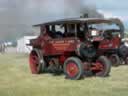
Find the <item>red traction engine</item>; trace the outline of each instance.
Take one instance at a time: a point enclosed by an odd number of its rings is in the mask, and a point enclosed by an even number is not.
[[[103,43],[101,42],[105,39],[104,35],[105,31],[96,29],[97,28],[93,28],[92,24],[99,23],[97,24],[105,23],[109,23],[113,22],[110,20],[102,19],[98,19],[92,18],[94,19],[86,18],[76,18],[74,19],[68,19],[58,20],[53,22],[49,22],[41,24],[35,25],[33,26],[41,28],[40,29],[40,35],[35,39],[30,40],[30,42],[29,46],[32,46],[33,48],[31,52],[29,57],[30,65],[31,72],[34,74],[39,74],[48,71],[56,73],[57,72],[63,72],[65,75],[67,79],[75,80],[80,79],[86,76],[89,76],[90,74],[94,76],[105,77],[109,75],[111,68],[111,63],[109,59],[103,54],[99,54],[99,50]]]

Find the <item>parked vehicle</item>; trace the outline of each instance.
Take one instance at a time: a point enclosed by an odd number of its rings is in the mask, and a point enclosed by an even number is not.
[[[105,27],[104,30],[104,40],[103,40],[101,45],[103,46],[98,49],[101,51],[98,51],[102,54],[103,54],[108,57],[108,58],[111,62],[113,66],[118,66],[122,64],[122,59],[123,61],[122,56],[124,55],[121,55],[122,45],[122,41],[121,41],[124,37],[124,27],[122,22],[118,19],[110,19],[113,21],[111,25],[110,27],[110,25],[107,27],[103,26]],[[122,54],[124,54],[123,52]],[[101,50],[102,49],[104,50]]]
[[[118,48],[120,44],[120,41],[123,36],[123,26],[120,20],[116,19],[109,19],[89,18],[74,18],[72,19],[66,19],[54,21],[36,25],[33,26],[36,27],[40,27],[40,35],[35,39],[30,40],[30,42],[29,46],[33,46],[33,50],[31,52],[29,57],[30,65],[31,72],[34,74],[38,74],[43,72],[48,69],[53,71],[51,72],[55,72],[59,70],[63,70],[63,71],[66,76],[66,78],[76,80],[88,75],[88,73],[92,73],[94,76],[98,76],[103,77],[108,76],[111,70],[111,63],[109,59],[111,59],[109,57],[116,53]]]
[[[128,39],[127,38],[123,38],[122,41],[122,42],[119,48],[118,54],[120,58],[122,64],[128,64]]]

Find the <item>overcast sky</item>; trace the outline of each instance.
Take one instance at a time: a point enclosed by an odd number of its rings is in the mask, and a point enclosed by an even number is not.
[[[128,1],[126,0],[0,0],[0,39],[9,38],[14,38],[16,35],[17,37],[26,32],[29,32],[31,28],[30,26],[33,24],[41,23],[44,21],[48,21],[48,20],[61,18],[68,17],[72,17],[79,16],[80,11],[85,8],[85,9],[88,8],[93,11],[94,11],[95,8],[106,17],[117,17],[121,19],[127,26],[126,27],[128,26],[128,14],[127,9],[128,11],[128,5],[127,7]]]
[[[95,0],[95,3],[97,8],[100,12],[105,13],[103,14],[107,17],[118,17],[123,20],[124,23],[127,24],[126,28],[127,26],[128,28],[128,0]]]

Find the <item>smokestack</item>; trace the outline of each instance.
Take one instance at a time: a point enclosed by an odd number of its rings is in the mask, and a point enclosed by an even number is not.
[[[87,13],[83,13],[80,17],[81,18],[88,18],[88,14]]]

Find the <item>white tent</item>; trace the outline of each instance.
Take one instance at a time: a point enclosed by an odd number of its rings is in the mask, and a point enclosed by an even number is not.
[[[31,53],[29,52],[33,49],[31,48],[33,47],[25,45],[30,43],[30,39],[34,39],[38,37],[36,36],[25,36],[23,37],[18,40],[17,41],[17,52],[20,53]]]

